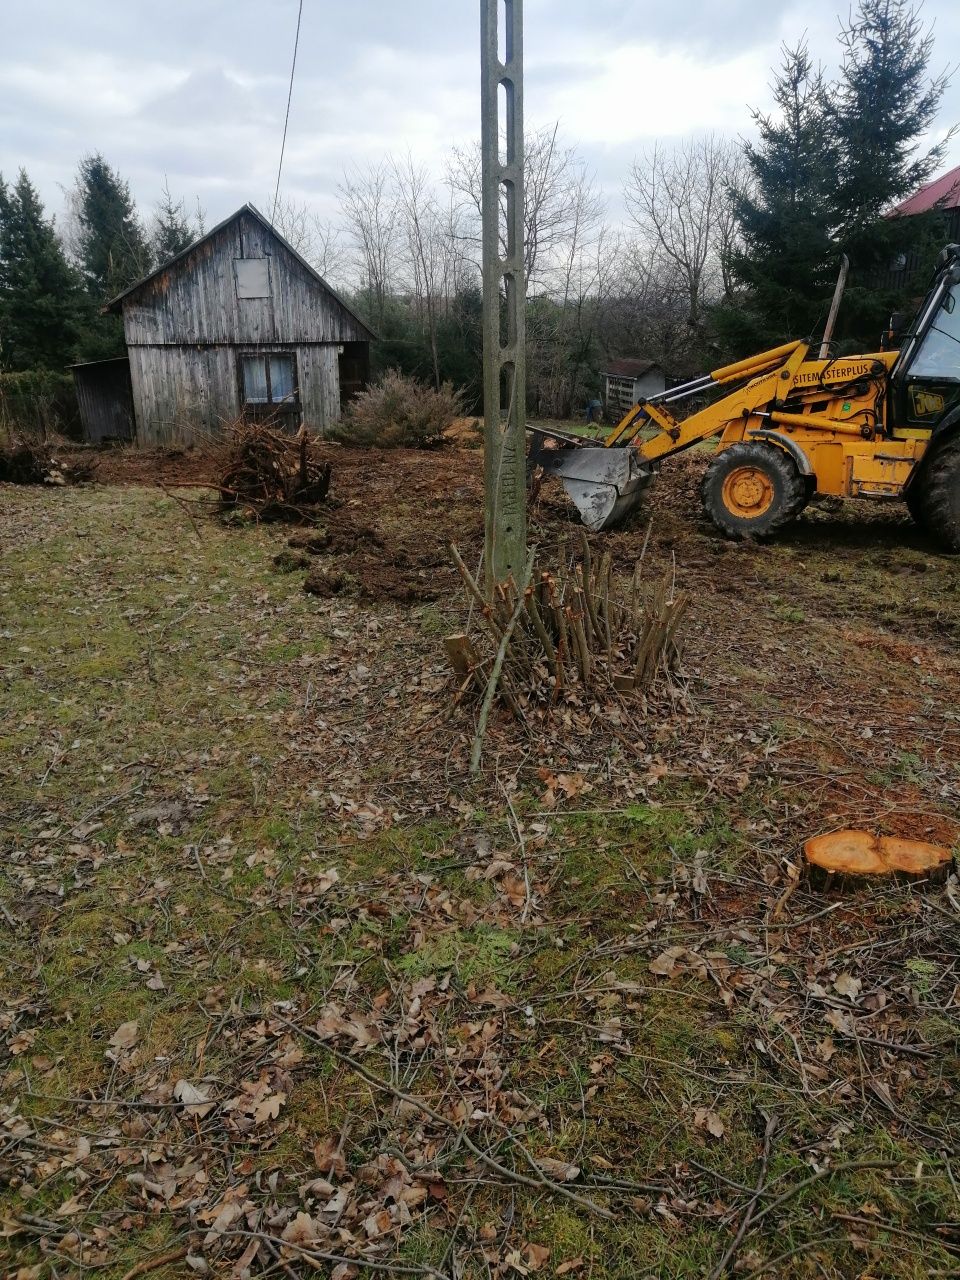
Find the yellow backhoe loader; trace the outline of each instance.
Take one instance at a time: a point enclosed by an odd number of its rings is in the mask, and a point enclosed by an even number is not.
[[[899,349],[854,356],[831,357],[830,340],[846,274],[842,270],[823,341],[815,359],[808,344],[799,340],[748,358],[636,403],[600,445],[560,431],[533,430],[528,463],[558,477],[592,531],[611,528],[635,508],[661,461],[717,435],[720,440],[703,479],[702,496],[707,513],[722,532],[732,538],[766,537],[796,517],[816,494],[905,501],[914,519],[949,550],[960,551],[960,245],[948,245],[940,256],[936,276],[912,326],[899,337]],[[681,420],[670,407],[684,399],[707,395],[720,387],[726,394]]]

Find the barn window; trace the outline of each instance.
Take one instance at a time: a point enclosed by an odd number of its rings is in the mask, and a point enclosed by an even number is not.
[[[272,417],[278,415],[299,417],[299,405],[296,362],[294,353],[260,353],[239,356],[241,390],[245,416],[257,418]]]
[[[265,257],[257,258],[234,259],[234,266],[237,294],[239,299],[252,299],[269,298],[270,291],[269,259]]]

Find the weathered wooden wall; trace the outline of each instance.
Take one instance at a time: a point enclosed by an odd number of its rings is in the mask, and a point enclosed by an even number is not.
[[[267,348],[247,346],[129,346],[131,374],[139,440],[145,445],[192,444],[219,433],[225,426],[239,417],[241,410],[238,367],[239,355]],[[305,426],[320,433],[340,417],[338,346],[270,344],[269,350],[288,350],[296,352],[301,408]]]
[[[215,433],[240,415],[239,356],[258,351],[296,351],[300,401],[304,423],[319,432],[340,418],[338,354],[345,343],[368,343],[370,334],[350,312],[253,214],[244,211],[195,246],[193,250],[137,287],[122,303],[139,440],[146,444],[188,442]],[[267,260],[270,293],[261,299],[239,297],[234,266],[237,259]]]
[[[191,253],[148,281],[122,307],[127,345],[236,343],[337,343],[368,340],[369,335],[330,291],[323,288],[256,218],[245,213],[199,245]],[[270,263],[270,298],[238,299],[234,271],[234,259],[267,257]]]

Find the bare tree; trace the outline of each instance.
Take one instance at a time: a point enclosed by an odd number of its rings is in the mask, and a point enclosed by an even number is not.
[[[566,239],[551,244],[550,289],[535,300],[528,321],[528,358],[532,385],[536,388],[540,411],[563,417],[571,416],[579,399],[596,392],[589,384],[599,352],[599,342],[610,285],[615,277],[621,238],[604,224],[604,206],[594,179],[581,165],[576,167],[567,196]]]
[[[437,198],[427,169],[415,165],[409,153],[403,162],[393,162],[398,213],[414,304],[420,322],[425,330],[430,348],[434,383],[439,390],[441,382],[438,341],[438,312],[450,290],[453,247],[448,232],[448,225],[445,213]]]
[[[353,243],[357,273],[364,289],[368,292],[375,321],[382,329],[388,295],[393,278],[399,216],[392,164],[386,159],[363,170],[357,169],[345,176],[339,188],[342,211],[347,232]]]
[[[672,261],[658,248],[649,249],[626,240],[617,261],[615,276],[608,289],[604,320],[604,346],[609,354],[629,352],[650,358],[671,374],[686,374],[695,354],[691,349],[692,332],[688,322],[688,298],[685,284]]]
[[[346,256],[342,230],[328,219],[323,219],[304,202],[281,195],[274,210],[273,225],[298,253],[310,263],[324,279],[340,284],[345,276]]]
[[[732,214],[732,191],[742,175],[742,149],[735,143],[712,134],[687,140],[670,149],[660,144],[634,163],[624,191],[627,208],[639,239],[640,250],[656,255],[676,272],[684,287],[688,323],[695,332],[701,331],[705,304],[720,293],[723,281],[723,260],[728,257],[735,225]]]
[[[583,200],[585,191],[594,205],[590,215],[597,218],[602,210],[602,203],[575,147],[563,144],[559,137],[558,125],[527,134],[524,145],[525,157],[524,259],[528,294],[552,291],[561,282],[568,248],[584,216]],[[447,164],[446,181],[470,217],[478,246],[481,199],[481,161],[479,143],[453,149]]]

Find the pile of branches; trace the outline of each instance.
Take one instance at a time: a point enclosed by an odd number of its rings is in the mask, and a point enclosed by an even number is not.
[[[478,768],[480,747],[491,704],[497,695],[521,721],[530,707],[585,695],[594,701],[648,694],[660,676],[669,680],[679,667],[678,632],[690,598],[676,590],[673,571],[649,585],[642,578],[643,552],[627,583],[614,576],[610,552],[594,564],[586,534],[581,532],[580,557],[568,560],[563,546],[556,571],[536,564],[535,550],[530,553],[521,584],[511,579],[496,585],[491,601],[452,545],[451,553],[467,590],[476,626],[446,640],[447,655],[460,680],[462,693],[484,695],[472,765]]]
[[[37,485],[46,484],[63,486],[92,479],[96,464],[86,459],[65,460],[56,456],[49,442],[21,437],[10,437],[0,447],[0,482],[23,485]]]
[[[317,457],[317,440],[302,428],[295,437],[268,424],[240,422],[234,425],[219,485],[220,500],[223,507],[244,509],[262,520],[311,521],[314,516],[313,509],[327,500],[332,466]]]

